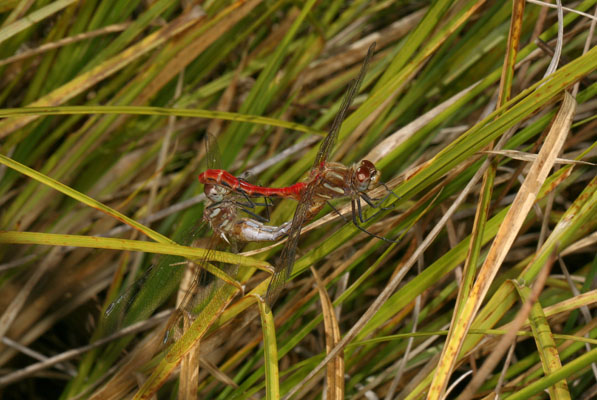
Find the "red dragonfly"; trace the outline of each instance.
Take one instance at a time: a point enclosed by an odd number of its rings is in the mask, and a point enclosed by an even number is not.
[[[335,119],[329,133],[323,142],[316,158],[315,164],[305,182],[301,182],[285,187],[277,188],[258,186],[236,177],[227,171],[219,169],[209,169],[199,175],[198,179],[201,183],[214,185],[223,187],[241,194],[251,203],[250,197],[273,197],[290,198],[300,202],[310,204],[303,221],[305,223],[312,219],[331,199],[351,197],[352,213],[352,222],[357,228],[377,238],[390,242],[395,241],[373,234],[360,225],[377,216],[376,214],[367,219],[363,218],[362,211],[361,199],[373,208],[386,209],[380,205],[390,196],[397,196],[384,184],[379,181],[380,173],[372,162],[368,160],[363,160],[349,167],[337,162],[326,162],[335,143],[347,110],[357,93],[375,46],[374,43],[370,48],[359,77],[356,81],[352,82],[340,110]],[[367,191],[381,185],[386,188],[388,195],[380,199],[373,199],[366,194]],[[312,186],[310,192],[306,190]]]
[[[350,167],[334,162],[326,162],[337,139],[341,125],[346,115],[347,111],[358,91],[375,48],[375,42],[370,47],[358,77],[350,83],[339,111],[334,120],[329,133],[322,142],[309,177],[300,187],[296,184],[287,188],[276,189],[282,193],[293,193],[300,189],[300,200],[293,217],[287,240],[275,265],[275,273],[267,289],[266,300],[270,306],[274,303],[284,283],[288,279],[294,263],[299,236],[303,225],[320,211],[329,200],[336,198],[351,197],[353,223],[361,230],[375,237],[391,242],[392,240],[372,234],[360,225],[357,216],[362,223],[368,221],[362,218],[360,198],[373,207],[384,209],[381,205],[386,198],[377,201],[366,195],[365,191],[379,184],[380,173],[371,161],[364,160]],[[268,193],[251,187],[252,193]],[[388,194],[396,196],[387,186]]]

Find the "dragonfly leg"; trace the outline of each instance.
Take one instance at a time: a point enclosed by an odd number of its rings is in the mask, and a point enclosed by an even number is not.
[[[363,192],[359,193],[360,197],[370,206],[374,208],[379,208],[382,210],[389,210],[395,208],[395,203],[387,207],[380,207],[390,196],[393,196],[400,200],[400,196],[397,195],[386,186],[385,184],[381,183],[382,186],[387,189],[387,194],[383,197],[379,199],[373,199]]]
[[[400,199],[401,197],[391,190],[385,183],[381,182],[380,181],[379,185],[383,186],[386,190],[388,193],[386,197],[393,196],[397,198],[395,199]]]
[[[357,197],[353,200],[355,201],[357,205],[358,217],[361,223],[365,223],[373,219],[380,213],[385,210],[386,210],[386,208],[382,208],[367,218],[364,218],[363,215],[362,208],[359,197]],[[366,200],[365,200],[370,206],[372,205]]]
[[[359,222],[357,218],[357,214],[360,214],[360,210],[361,208],[360,203],[357,199],[353,199],[351,203],[352,205],[353,224],[360,230],[369,235],[374,237],[385,241],[391,243],[398,243],[398,241],[396,241],[380,236],[368,231],[363,227],[359,224]],[[367,220],[371,219],[371,217],[367,219]],[[381,212],[380,210],[378,213]],[[356,205],[354,204],[357,203]]]
[[[242,207],[251,208],[256,208],[256,206],[261,205],[263,204],[260,204],[256,203],[241,189],[237,189],[236,193],[240,193],[245,199],[247,203],[240,201],[236,201],[236,205],[237,204]]]
[[[242,202],[238,201],[235,201],[235,204],[244,212],[252,217],[257,219],[263,222],[270,222],[270,211],[269,207],[274,205],[273,204],[272,200],[264,196],[264,202],[262,203],[258,202],[254,202],[245,192],[241,192],[247,201],[247,203]],[[250,209],[254,209],[259,206],[265,207],[265,211],[266,215],[265,217],[260,216],[248,210]]]
[[[223,201],[217,201],[219,202],[214,202],[204,208],[208,209],[212,209],[217,207],[221,204],[225,202]]]
[[[332,205],[329,201],[326,201],[327,203],[332,209],[334,211],[345,221],[343,222],[348,222],[347,218],[339,212],[339,210]]]
[[[358,217],[361,223],[365,223],[375,218],[383,211],[385,211],[392,208],[381,208],[376,212],[372,215],[367,218],[363,217],[362,209],[359,196],[353,201],[356,201],[357,205]]]
[[[264,197],[264,201],[263,203],[257,202],[251,199],[251,198],[245,191],[240,188],[238,188],[235,192],[240,194],[245,198],[246,202],[238,201],[235,203],[242,207],[252,208],[256,208],[258,206],[268,207],[269,205],[273,205],[273,203],[270,199],[265,196]],[[269,211],[268,209],[268,213],[269,215]]]
[[[270,213],[269,206],[270,204],[273,208],[273,201],[267,197],[264,196],[263,198],[264,200],[266,217],[265,217],[267,221],[265,222],[269,222],[270,220]],[[268,202],[269,200],[269,204],[268,206]]]
[[[266,207],[266,211],[268,220],[269,222],[269,205],[272,205],[273,207],[273,202],[267,197],[263,195],[264,203],[259,203],[252,200],[245,190],[242,189],[242,187],[238,187],[235,192],[242,194],[245,199],[246,199],[247,203],[238,202],[239,205],[245,207],[254,208],[257,206],[262,206]],[[237,178],[239,182],[244,182],[248,184],[248,182],[241,178]]]
[[[244,207],[240,207],[240,210],[247,214],[251,217],[261,222],[266,223],[264,222],[269,222],[269,215],[266,217],[261,216],[251,211]]]

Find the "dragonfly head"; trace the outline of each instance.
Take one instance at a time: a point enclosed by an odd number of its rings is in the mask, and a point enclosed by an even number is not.
[[[205,184],[204,189],[205,194],[208,199],[214,203],[218,203],[223,201],[228,194],[229,194],[230,190],[224,187],[219,185],[209,184]]]
[[[358,165],[355,170],[352,178],[354,187],[356,187],[358,191],[362,192],[374,187],[378,184],[380,177],[380,173],[372,162],[367,160],[362,160]]]

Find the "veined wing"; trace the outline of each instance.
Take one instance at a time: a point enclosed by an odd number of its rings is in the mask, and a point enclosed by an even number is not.
[[[346,114],[351,104],[358,93],[359,89],[367,70],[369,62],[372,58],[375,47],[375,42],[369,48],[362,67],[356,80],[352,80],[349,84],[349,87],[345,95],[339,111],[335,117],[328,135],[324,138],[314,162],[314,168],[321,168],[322,164],[327,161],[328,157],[336,142],[342,124],[346,116]]]
[[[317,181],[311,181],[307,186],[304,192],[302,201],[298,204],[292,220],[290,229],[287,240],[275,264],[275,271],[268,286],[266,294],[266,302],[271,307],[275,302],[286,281],[290,276],[295,259],[298,242],[303,225],[308,212],[312,205],[313,201],[313,194],[317,184]]]
[[[192,280],[182,300],[168,323],[165,338],[169,340],[178,340],[184,332],[186,326],[185,322],[199,320],[197,324],[208,327],[213,321],[213,316],[206,312],[210,304],[214,305],[223,303],[219,297],[228,296],[235,291],[242,291],[242,286],[235,280],[239,266],[231,265],[225,268],[218,268],[208,263],[209,256],[215,249],[218,238],[214,233],[207,246],[208,252],[205,258],[197,261],[186,261],[187,273],[192,274]],[[237,247],[234,241],[231,246],[232,252],[237,253]],[[229,291],[222,290],[225,285],[231,287]]]
[[[314,206],[313,194],[320,183],[317,177],[317,172],[313,172],[322,170],[337,139],[340,128],[345,118],[348,109],[357,94],[366,72],[368,64],[373,54],[375,47],[375,42],[370,47],[357,79],[351,82],[345,95],[339,111],[334,120],[330,131],[322,143],[315,160],[310,180],[302,195],[293,217],[290,230],[288,234],[288,238],[275,265],[275,273],[271,280],[266,293],[266,302],[271,307],[275,302],[286,281],[289,277],[293,267],[296,255],[296,251],[302,227],[312,206]]]
[[[178,256],[164,255],[159,257],[158,261],[150,266],[146,272],[123,292],[117,299],[113,301],[107,309],[102,320],[106,333],[112,333],[120,328],[140,320],[147,318],[154,312],[156,308],[163,304],[177,287],[184,270],[184,257]],[[185,245],[202,234],[208,224],[203,224],[190,230],[186,234],[187,239],[180,242]]]

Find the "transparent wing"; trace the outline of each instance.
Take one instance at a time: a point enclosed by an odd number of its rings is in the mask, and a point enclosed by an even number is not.
[[[174,337],[176,340],[166,355],[166,359],[170,362],[177,362],[197,344],[225,309],[237,293],[239,289],[233,285],[230,285],[217,278],[211,278],[207,285],[199,287],[199,297],[192,288],[187,294],[181,306],[181,311],[173,320],[173,324],[168,332],[172,333],[172,329],[184,334],[180,338]],[[228,274],[235,276],[238,269],[237,264],[226,268]],[[193,322],[185,329],[184,316],[189,314]],[[232,251],[236,252],[236,244],[231,244]],[[199,278],[197,283],[201,283],[203,278]]]
[[[296,255],[296,251],[300,234],[308,212],[312,205],[313,201],[313,195],[317,182],[313,181],[305,189],[301,202],[298,204],[291,223],[291,227],[288,234],[288,238],[275,264],[275,271],[272,277],[266,293],[266,302],[271,307],[275,302],[286,281],[290,276]]]
[[[309,211],[313,205],[313,194],[318,184],[318,180],[311,180],[302,195],[299,203],[294,214],[287,240],[275,265],[275,273],[271,280],[266,293],[266,302],[271,307],[275,302],[286,281],[289,277],[293,267],[296,255],[296,251],[302,227]],[[375,49],[375,42],[370,47],[357,79],[351,82],[346,93],[339,111],[334,120],[330,131],[322,143],[319,150],[314,163],[313,169],[316,170],[322,169],[337,139],[340,128],[345,118],[347,111],[355,97],[365,76],[368,65]]]
[[[102,319],[103,329],[107,335],[135,322],[148,318],[159,306],[165,302],[178,287],[178,283],[184,272],[185,266],[183,257],[163,255],[159,257],[158,261],[150,266],[147,271],[115,300],[107,308]],[[179,242],[185,246],[190,243],[196,238],[203,235],[208,225],[204,223],[191,229],[184,235],[185,239]]]
[[[356,80],[352,80],[346,93],[339,111],[332,124],[330,131],[322,143],[319,150],[314,163],[314,168],[320,168],[322,163],[328,159],[329,155],[335,144],[342,124],[346,116],[346,114],[351,104],[358,93],[361,84],[363,80],[371,58],[375,49],[375,42],[369,48],[362,67]]]
[[[213,134],[206,132],[205,136],[206,158],[206,163],[207,169],[221,169],[222,165],[222,160],[220,151],[217,142],[217,140]]]
[[[193,321],[200,320],[197,324],[204,325],[211,325],[210,319],[214,316],[209,313],[204,312],[212,302],[221,303],[219,297],[229,292],[222,290],[223,285],[230,285],[233,290],[239,289],[240,285],[235,281],[237,274],[238,267],[236,265],[228,266],[219,269],[207,262],[215,248],[218,241],[218,237],[214,234],[210,239],[209,243],[206,247],[208,250],[205,257],[200,260],[187,260],[185,263],[189,273],[193,276],[192,280],[182,300],[167,325],[166,332],[165,341],[170,341],[179,339],[185,331],[185,319]],[[234,253],[238,252],[236,243],[231,241],[231,249]]]

